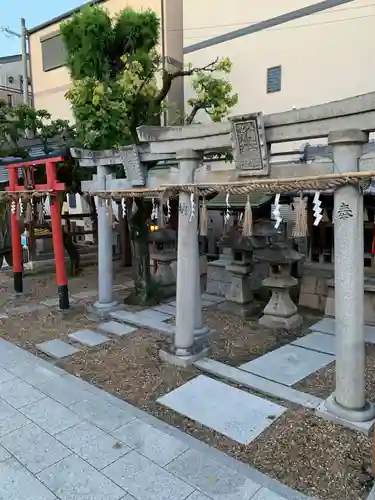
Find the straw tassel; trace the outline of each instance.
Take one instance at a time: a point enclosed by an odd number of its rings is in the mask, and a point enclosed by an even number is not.
[[[206,200],[204,197],[201,210],[200,227],[200,236],[207,236],[208,232],[208,218]]]
[[[29,200],[27,203],[26,207],[25,216],[25,223],[31,223],[33,220],[32,205],[32,200]]]
[[[302,196],[302,192],[298,198],[294,198],[295,218],[295,222],[292,233],[292,237],[298,238],[307,237],[307,198]]]
[[[252,231],[253,222],[251,204],[250,197],[248,194],[247,199],[247,201],[245,206],[243,222],[243,228],[242,232],[243,236],[252,236],[253,232]]]

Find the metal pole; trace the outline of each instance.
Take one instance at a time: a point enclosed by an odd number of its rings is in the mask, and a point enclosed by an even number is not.
[[[28,85],[28,67],[27,44],[27,36],[25,19],[21,17],[21,38],[22,52],[23,74],[23,103],[29,106]]]

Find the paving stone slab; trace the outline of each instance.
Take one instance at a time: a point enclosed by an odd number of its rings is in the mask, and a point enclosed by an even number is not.
[[[72,455],[64,459],[38,474],[38,478],[52,491],[62,500],[79,500],[83,499],[94,500],[120,500],[124,495],[124,491],[103,475],[77,456]]]
[[[59,377],[65,373],[63,370],[48,363],[41,359],[34,360],[19,364],[13,367],[9,368],[9,371],[16,376],[22,379],[32,385],[43,383],[49,380],[53,380]]]
[[[0,462],[2,462],[10,458],[11,458],[11,456],[9,452],[3,447],[0,444]],[[0,487],[1,489],[1,485],[0,483]]]
[[[147,309],[134,313],[136,317],[139,317],[140,319],[144,318],[159,322],[163,322],[168,320],[172,318],[170,314],[163,313],[152,309]]]
[[[53,340],[47,341],[36,345],[37,349],[51,357],[57,359],[61,359],[70,356],[80,351],[78,349],[71,345],[58,339]]]
[[[283,497],[273,492],[267,488],[261,488],[255,495],[251,500],[288,500]]]
[[[212,379],[203,375],[201,375],[190,381],[157,400],[160,403],[232,439],[243,444],[248,444],[269,426],[278,417],[285,412],[286,408],[251,394]]]
[[[48,489],[15,459],[12,458],[1,463],[0,464],[0,500],[57,500],[54,494]]]
[[[194,491],[186,500],[213,500],[203,494],[198,491]]]
[[[156,311],[167,314],[171,316],[175,316],[176,314],[176,307],[171,305],[167,303],[168,304],[161,304],[154,307],[152,308]]]
[[[208,301],[212,303],[220,303],[225,301],[225,297],[205,293],[203,294],[202,295],[202,300],[204,300]]]
[[[103,335],[93,331],[87,330],[79,330],[81,331],[74,332],[68,335],[69,338],[87,346],[93,347],[107,342],[111,339]]]
[[[108,432],[113,431],[126,424],[135,417],[133,414],[125,411],[109,403],[103,404],[103,400],[99,397],[91,395],[91,397],[83,401],[81,401],[70,406],[70,408],[84,419],[96,425],[103,430]]]
[[[102,472],[127,492],[138,500],[184,500],[195,490],[193,488],[145,457],[134,451],[131,452],[107,467]]]
[[[35,388],[23,381],[17,378],[13,379],[0,385],[0,398],[1,398],[15,408],[18,409],[41,399],[45,397],[45,395]]]
[[[335,335],[335,319],[333,318],[326,317],[321,320],[309,328],[310,331],[315,331],[323,333],[330,335]],[[364,325],[364,333],[365,341],[372,344],[375,344],[375,326]]]
[[[234,382],[267,395],[295,403],[310,409],[315,409],[321,404],[322,399],[306,393],[298,391],[292,388],[266,379],[258,376],[208,358],[204,358],[193,364],[201,370],[212,375]]]
[[[324,353],[332,355],[335,355],[336,351],[336,347],[335,345],[336,341],[335,336],[322,333],[318,332],[313,332],[298,339],[291,344],[294,345],[315,351]]]
[[[81,420],[78,415],[59,403],[50,398],[46,397],[46,398],[21,408],[20,412],[44,430],[53,435],[65,430],[79,423]]]
[[[213,459],[195,450],[188,450],[169,464],[166,469],[173,474],[187,483],[199,490],[213,500],[244,500],[252,499],[255,493],[260,490],[261,486],[238,472],[225,466]]]
[[[0,437],[20,428],[26,425],[31,422],[26,417],[17,410],[4,401],[0,400]]]
[[[87,422],[83,422],[66,430],[55,436],[59,441],[95,468],[100,470],[130,452],[130,448],[116,439],[95,426]]]
[[[115,311],[117,312],[110,313],[110,317],[115,320],[133,325],[140,327],[145,327],[159,331],[170,335],[174,334],[175,330],[175,326],[170,324],[163,323],[154,319],[149,316],[139,316],[139,313],[133,313],[126,311]],[[169,315],[168,319],[172,318]]]
[[[108,322],[102,323],[98,325],[98,329],[107,333],[120,337],[131,334],[132,333],[136,331],[137,329],[136,327],[132,327],[115,321],[110,321]]]
[[[15,378],[15,375],[9,371],[6,370],[2,368],[0,368],[0,384],[6,382],[7,382]]]
[[[46,432],[33,423],[27,425],[9,434],[0,438],[0,443],[24,466],[33,473],[37,473],[69,455],[72,452],[64,446]]]
[[[287,345],[240,366],[241,369],[246,371],[288,386],[291,386],[335,360],[333,356],[309,350],[292,345]]]
[[[59,402],[65,406],[69,406],[73,404],[91,397],[92,395],[89,391],[82,388],[79,383],[74,383],[72,379],[65,376],[36,385],[37,388],[44,394]]]
[[[134,419],[124,426],[112,433],[113,436],[151,460],[161,466],[165,466],[175,458],[188,449],[188,446],[177,439],[154,427],[138,419]]]

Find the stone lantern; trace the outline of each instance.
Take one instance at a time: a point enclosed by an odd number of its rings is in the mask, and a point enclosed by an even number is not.
[[[176,285],[176,279],[170,264],[176,261],[177,257],[176,250],[176,231],[171,229],[162,228],[150,233],[149,236],[149,240],[152,246],[150,254],[150,258],[157,263],[157,269],[154,277],[160,282],[166,295],[172,295],[175,293]]]
[[[269,246],[257,253],[257,259],[268,263],[270,268],[270,275],[263,280],[263,285],[271,290],[272,295],[270,300],[263,312],[263,316],[259,319],[259,323],[267,327],[291,329],[298,327],[302,324],[302,318],[298,313],[297,307],[290,297],[290,289],[298,284],[298,280],[291,276],[291,266],[303,258],[303,255],[289,247],[286,241],[282,241],[282,233],[282,229],[278,235],[273,236],[269,235],[271,240]]]
[[[230,283],[226,293],[226,303],[225,307],[236,314],[245,317],[253,312],[256,306],[254,300],[252,283],[253,259],[254,248],[259,248],[259,241],[253,237],[243,236],[235,229],[231,229],[225,237],[224,244],[231,248],[231,261],[226,265],[226,270],[230,278]]]

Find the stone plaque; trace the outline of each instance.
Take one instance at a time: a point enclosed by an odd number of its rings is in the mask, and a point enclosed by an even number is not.
[[[138,149],[136,145],[132,145],[121,148],[121,158],[127,178],[133,187],[140,187],[145,186],[146,180]]]
[[[239,176],[253,176],[268,175],[269,169],[268,154],[262,113],[254,113],[252,114],[231,118],[232,126],[232,139],[233,155],[236,169],[239,170]]]

